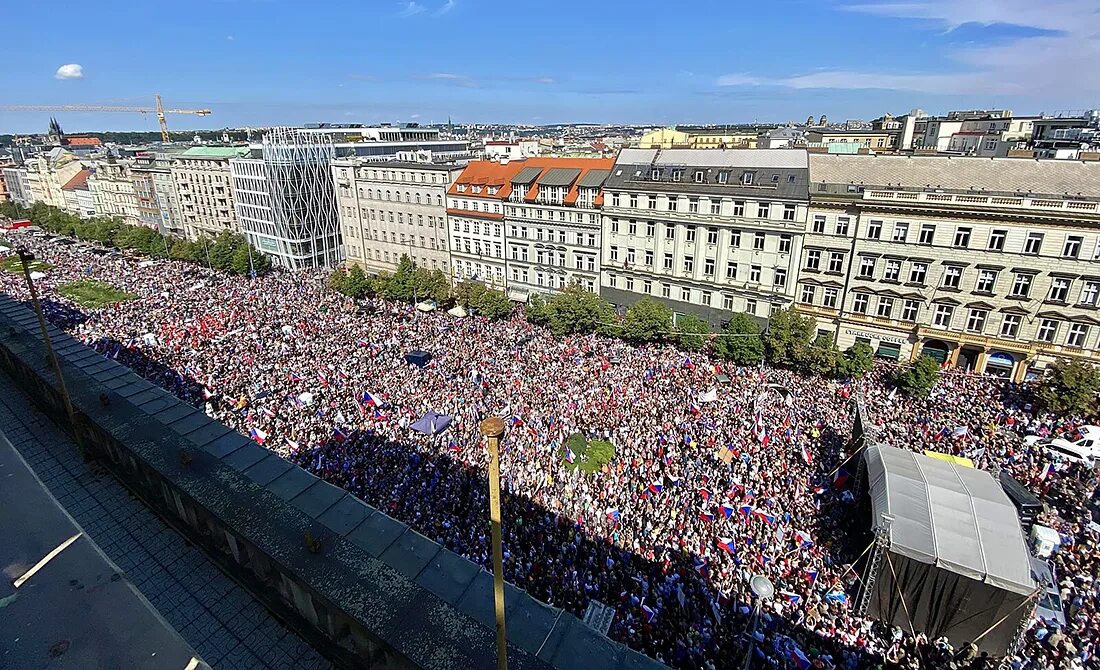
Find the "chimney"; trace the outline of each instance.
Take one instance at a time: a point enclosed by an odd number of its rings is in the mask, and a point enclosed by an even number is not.
[[[508,164],[510,159],[507,155],[502,154],[500,157],[500,164],[502,165],[506,165]]]

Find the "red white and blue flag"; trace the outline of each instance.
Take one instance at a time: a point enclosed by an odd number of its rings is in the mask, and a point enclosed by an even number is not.
[[[264,444],[267,437],[267,433],[262,430],[254,427],[250,429],[250,437],[259,444]]]
[[[734,542],[733,538],[725,537],[718,537],[717,540],[717,546],[721,549],[731,554],[735,553],[735,549]]]

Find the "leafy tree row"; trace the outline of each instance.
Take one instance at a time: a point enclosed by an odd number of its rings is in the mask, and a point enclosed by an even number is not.
[[[0,215],[18,219],[25,218],[47,231],[87,241],[134,251],[152,258],[181,260],[246,276],[254,269],[257,275],[267,273],[271,268],[270,258],[247,243],[243,235],[226,230],[213,239],[204,237],[196,241],[184,240],[165,236],[151,228],[126,224],[113,217],[99,217],[84,219],[58,208],[37,202],[28,209],[13,203],[0,203]]]
[[[373,277],[368,277],[360,266],[353,266],[349,269],[339,268],[330,275],[328,282],[330,288],[355,299],[370,295],[380,297],[390,300],[405,302],[431,300],[441,303],[447,301],[451,296],[450,282],[446,274],[440,270],[430,270],[418,267],[407,255],[403,255],[395,273],[382,273]]]

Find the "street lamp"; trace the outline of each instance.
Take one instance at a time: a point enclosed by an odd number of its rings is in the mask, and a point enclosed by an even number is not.
[[[53,348],[52,343],[35,286],[31,276],[30,263],[35,260],[35,255],[25,248],[21,248],[16,251],[21,262],[24,276],[34,309],[36,313],[45,347],[56,377],[58,386],[73,434],[74,441],[82,457],[87,459],[88,455],[85,451],[75,418],[75,414],[64,378],[57,358]]]
[[[504,606],[503,561],[501,527],[499,442],[505,431],[505,425],[503,419],[493,416],[482,421],[480,428],[481,432],[487,439],[490,457],[488,479],[489,477],[491,534],[493,560],[494,600],[496,620],[496,633],[498,653],[498,670],[507,670],[507,649]]]
[[[774,595],[774,584],[764,575],[758,574],[750,577],[750,589],[756,597],[750,622],[749,632],[750,638],[749,648],[745,659],[744,670],[748,670],[751,666],[756,644],[756,635],[762,607],[765,600],[770,600]]]

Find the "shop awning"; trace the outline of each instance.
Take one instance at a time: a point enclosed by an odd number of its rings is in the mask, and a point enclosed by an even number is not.
[[[901,351],[899,345],[887,343],[880,343],[877,350],[876,354],[878,357],[887,358],[895,360],[899,360]]]

